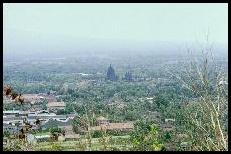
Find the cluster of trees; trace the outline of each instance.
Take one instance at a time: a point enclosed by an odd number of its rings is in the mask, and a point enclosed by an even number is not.
[[[154,123],[150,122],[143,121],[139,121],[135,124],[135,128],[131,135],[131,140],[133,144],[133,149],[139,151],[164,151],[165,149],[164,145],[160,142],[160,137],[158,133],[158,128]]]

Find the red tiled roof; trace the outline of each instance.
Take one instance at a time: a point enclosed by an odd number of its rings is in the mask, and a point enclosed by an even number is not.
[[[54,107],[65,107],[65,103],[63,102],[48,102],[47,106],[49,107],[47,108]]]
[[[37,101],[41,99],[40,95],[39,97],[38,94],[23,94],[23,96],[26,102],[28,102]]]
[[[90,130],[96,130],[94,131],[99,130],[103,130],[101,129],[106,130],[104,129],[109,130],[114,130],[118,129],[116,130],[127,129],[133,129],[134,127],[133,123],[132,122],[129,122],[125,123],[112,123],[104,124],[99,126],[91,127]]]
[[[64,136],[66,137],[64,138],[70,138],[68,139],[76,138],[80,138],[80,135],[78,134],[68,134]]]
[[[95,119],[99,121],[104,120],[108,120],[108,119],[102,116],[99,117]]]

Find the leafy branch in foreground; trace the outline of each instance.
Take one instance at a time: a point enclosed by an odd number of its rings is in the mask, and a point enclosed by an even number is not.
[[[185,131],[191,138],[192,143],[191,146],[191,150],[214,151],[224,151],[228,150],[228,140],[227,125],[228,121],[227,112],[228,99],[227,90],[227,82],[224,81],[225,76],[225,72],[218,70],[216,66],[212,64],[213,56],[210,57],[208,53],[212,52],[210,50],[206,52],[203,51],[201,61],[197,62],[193,59],[183,76],[178,75],[174,75],[182,84],[185,89],[190,91],[195,97],[191,99],[191,103],[186,106],[185,118],[187,119],[185,125]]]

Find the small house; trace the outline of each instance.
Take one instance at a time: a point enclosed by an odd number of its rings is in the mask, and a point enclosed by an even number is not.
[[[174,124],[175,123],[175,119],[165,119],[165,123]]]
[[[61,135],[59,136],[58,137],[58,141],[62,141],[61,142],[65,141],[66,137],[65,139],[65,136]]]
[[[36,142],[43,142],[50,141],[51,135],[38,135],[40,136],[35,136]]]
[[[60,110],[65,109],[66,105],[64,102],[48,102],[47,106],[48,110],[53,112],[57,112],[57,110]]]
[[[39,94],[25,94],[23,95],[24,99],[24,102],[29,103],[35,103],[33,104],[38,103],[44,100],[44,98],[39,96],[37,95]]]
[[[75,141],[80,139],[80,135],[78,134],[68,134],[66,135],[65,136],[65,141]]]
[[[133,122],[128,122],[124,123],[113,123],[103,124],[99,126],[91,127],[88,129],[92,131],[98,131],[105,130],[109,131],[107,130],[119,130],[125,132],[132,131],[130,130],[134,129],[134,125]]]
[[[12,115],[19,116],[19,112],[21,111],[18,110],[10,110],[6,111],[3,111],[3,115]]]
[[[101,116],[97,118],[96,117],[96,121],[97,125],[108,124],[109,122],[110,121],[106,118],[102,116]]]
[[[37,143],[37,140],[33,134],[27,134],[26,138],[28,143],[30,144],[34,144]]]

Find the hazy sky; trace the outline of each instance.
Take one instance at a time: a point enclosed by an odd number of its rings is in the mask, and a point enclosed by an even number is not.
[[[73,50],[78,49],[79,46],[92,50],[88,43],[94,47],[99,46],[97,40],[103,40],[99,43],[104,43],[108,45],[102,47],[113,47],[113,43],[117,48],[125,43],[132,48],[136,47],[139,42],[147,43],[159,41],[166,42],[174,42],[178,43],[185,42],[191,42],[197,40],[205,40],[205,34],[209,31],[210,39],[215,42],[224,43],[228,43],[228,4],[167,4],[44,4],[6,4],[5,2],[3,9],[4,50],[4,52],[31,51],[66,50],[64,49]]]

